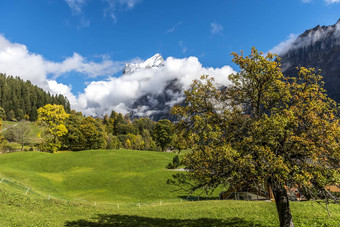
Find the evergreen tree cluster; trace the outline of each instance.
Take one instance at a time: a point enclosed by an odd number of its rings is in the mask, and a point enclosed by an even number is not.
[[[29,81],[24,81],[18,77],[8,76],[0,73],[0,107],[4,109],[5,115],[2,119],[7,120],[11,121],[15,120],[19,121],[23,119],[32,121],[36,121],[38,117],[37,109],[46,105],[47,104],[55,104],[64,106],[66,112],[70,112],[70,104],[66,97],[62,95],[53,95],[34,85]]]

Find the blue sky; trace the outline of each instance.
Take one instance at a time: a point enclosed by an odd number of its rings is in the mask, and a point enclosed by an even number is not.
[[[84,95],[89,84],[109,80],[120,75],[125,62],[132,62],[144,60],[159,52],[165,60],[169,57],[184,59],[194,55],[204,68],[220,68],[226,65],[236,68],[231,61],[230,52],[249,51],[252,46],[266,52],[287,39],[292,34],[299,34],[318,25],[333,25],[340,17],[340,0],[185,0],[36,0],[32,1],[22,0],[0,1],[0,71],[9,74],[16,74],[49,90],[54,83],[54,90],[69,95],[74,95],[73,102],[78,102],[79,96]],[[79,109],[86,108],[86,103],[83,103]],[[20,64],[16,69],[14,62]]]

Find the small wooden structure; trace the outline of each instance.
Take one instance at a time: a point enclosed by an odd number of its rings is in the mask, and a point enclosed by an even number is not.
[[[234,187],[230,187],[228,191],[225,191],[221,192],[219,196],[220,200],[228,199],[243,200],[268,200],[275,201],[274,195],[272,191],[270,186],[267,184],[261,185],[257,187],[256,187],[249,185],[244,184],[243,186]],[[286,187],[287,193],[289,200],[294,201],[298,201],[307,200],[299,191],[297,187]]]

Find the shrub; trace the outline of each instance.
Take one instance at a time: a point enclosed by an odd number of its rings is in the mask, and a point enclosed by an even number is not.
[[[175,169],[179,167],[181,163],[178,155],[176,155],[175,157],[174,155],[172,162],[171,162],[167,165],[167,169]]]

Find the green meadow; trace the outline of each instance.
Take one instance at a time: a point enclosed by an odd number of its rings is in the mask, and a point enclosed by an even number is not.
[[[179,192],[175,193],[170,185],[166,185],[166,180],[174,173],[164,168],[172,159],[174,154],[157,152],[125,150],[96,150],[76,152],[62,152],[54,154],[35,152],[19,152],[0,155],[0,170],[1,176],[16,182],[15,184],[4,181],[0,184],[0,226],[164,226],[279,226],[275,203],[262,201],[221,201],[217,200],[195,201],[180,200],[187,195]],[[294,222],[296,226],[337,226],[340,221],[340,206],[330,204],[331,217],[328,217],[327,211],[316,202],[292,202],[291,205]],[[43,196],[31,192],[43,192]],[[26,195],[26,187],[31,189]],[[48,195],[52,195],[49,200]]]
[[[174,193],[174,188],[166,184],[167,179],[174,173],[165,168],[168,163],[172,160],[174,154],[156,152],[119,149],[120,150],[97,150],[74,152],[63,152],[54,154],[38,152],[17,152],[0,156],[0,174],[5,177],[16,181],[34,190],[43,192],[51,195],[60,196],[66,199],[72,200],[76,199],[100,202],[137,202],[154,201],[162,199],[176,199],[187,194],[181,193]]]
[[[139,226],[239,226],[243,227],[256,226],[262,227],[279,225],[275,204],[271,202],[241,201],[234,201],[230,200],[220,201],[204,201],[167,203],[137,207],[121,208],[102,206],[87,205],[75,203],[71,203],[53,199],[50,200],[32,195],[26,195],[21,191],[6,184],[0,183],[0,226],[126,226],[130,227]],[[295,226],[313,226],[317,227],[322,226],[337,226],[340,221],[340,207],[335,205],[330,206],[332,213],[329,219],[326,210],[316,203],[306,202],[293,202],[291,205]]]

